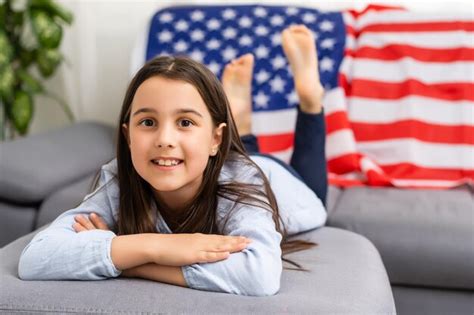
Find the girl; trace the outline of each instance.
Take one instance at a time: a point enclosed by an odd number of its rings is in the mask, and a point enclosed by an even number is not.
[[[60,215],[48,228],[38,233],[24,249],[19,261],[19,277],[24,280],[69,279],[92,280],[120,276],[139,277],[198,289],[258,296],[275,294],[279,290],[282,267],[280,245],[287,235],[305,231],[323,225],[326,219],[324,208],[317,196],[301,181],[272,159],[260,156],[249,158],[239,138],[223,88],[213,74],[202,65],[186,58],[159,57],[149,62],[136,74],[127,91],[120,116],[120,129],[118,133],[117,158],[102,167],[98,188],[86,197],[81,205]],[[303,44],[313,40],[308,30],[288,29],[284,45],[290,64],[294,65],[289,51],[302,53]],[[248,73],[248,67],[240,67],[238,62],[229,68],[223,82],[229,90],[232,83],[230,77]],[[311,100],[306,108],[304,94],[299,94],[302,104],[301,111],[320,111],[320,98]],[[285,242],[283,248],[289,251],[312,245],[306,242]],[[316,64],[312,71],[318,73]]]

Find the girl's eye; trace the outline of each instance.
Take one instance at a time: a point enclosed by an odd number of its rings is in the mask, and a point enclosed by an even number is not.
[[[182,127],[190,127],[191,125],[195,125],[194,124],[191,120],[185,119],[181,119],[179,122],[179,126]]]
[[[152,127],[154,123],[153,120],[149,119],[146,119],[142,120],[139,124],[139,125],[143,125],[147,127]]]

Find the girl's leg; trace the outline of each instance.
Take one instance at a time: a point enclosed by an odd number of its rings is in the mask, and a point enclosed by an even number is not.
[[[230,104],[231,109],[239,134],[247,152],[250,153],[258,153],[259,149],[257,139],[251,132],[251,115],[252,111],[251,100],[251,87],[254,59],[253,54],[246,54],[228,63],[224,70],[222,78],[222,83]]]
[[[282,43],[285,54],[289,61],[293,73],[296,91],[300,101],[295,132],[294,150],[290,164],[303,178],[305,183],[313,190],[325,205],[327,190],[327,169],[325,155],[325,124],[324,115],[322,107],[322,97],[324,91],[319,79],[317,55],[314,38],[310,30],[302,25],[295,25],[289,27],[282,32]]]

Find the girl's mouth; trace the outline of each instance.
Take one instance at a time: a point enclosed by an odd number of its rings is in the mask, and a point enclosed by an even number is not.
[[[156,160],[151,160],[152,163],[160,169],[163,170],[170,170],[174,169],[180,165],[181,163],[182,165],[183,160],[171,159],[173,160],[167,159],[154,159]]]

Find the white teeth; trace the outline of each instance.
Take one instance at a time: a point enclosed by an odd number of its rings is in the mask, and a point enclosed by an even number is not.
[[[165,160],[159,159],[161,160],[154,160],[153,162],[161,166],[172,166],[177,165],[179,164],[179,160]]]

